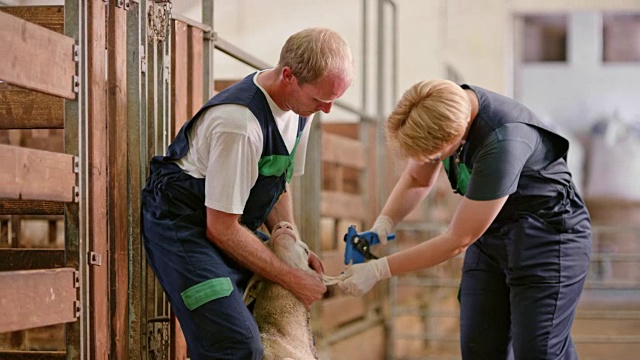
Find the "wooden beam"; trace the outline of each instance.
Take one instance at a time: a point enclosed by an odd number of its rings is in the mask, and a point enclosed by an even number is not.
[[[58,97],[11,86],[3,83],[0,87],[0,129],[26,129],[49,128],[63,128],[64,124],[63,107],[63,99]],[[60,34],[64,33],[64,6],[18,6],[16,7],[0,7],[0,11],[7,13]]]
[[[187,105],[188,119],[195,115],[198,110],[204,105],[203,94],[203,31],[196,27],[190,26],[188,33],[188,72],[187,70],[188,78]]]
[[[64,208],[63,203],[59,202],[34,200],[24,200],[4,199],[0,199],[0,215],[44,215],[48,216],[51,215],[64,215]]]
[[[358,169],[363,169],[366,165],[366,154],[364,145],[357,140],[325,132],[322,136],[322,158],[323,162],[327,162]]]
[[[0,84],[0,129],[31,129],[54,128],[64,128],[64,118],[63,114],[64,104],[64,99],[58,97],[11,86],[7,84]]]
[[[0,289],[2,289],[2,297],[0,297],[0,333],[26,329],[76,321],[77,294],[76,287],[76,270],[69,268],[58,269],[0,272]]]
[[[172,40],[172,50],[171,59],[172,71],[171,75],[172,87],[171,91],[172,105],[173,110],[172,115],[172,138],[176,135],[182,126],[189,118],[187,89],[188,87],[188,65],[187,54],[188,44],[187,35],[188,25],[178,20],[173,20],[173,27],[171,32]]]
[[[362,195],[352,194],[334,191],[322,191],[321,208],[321,215],[324,216],[336,218],[346,218],[364,220],[366,216],[364,208]]]
[[[0,164],[3,164],[3,170],[0,174],[0,198],[59,201],[66,202],[73,202],[75,197],[76,175],[74,171],[74,157],[70,155],[6,145],[0,145]]]
[[[331,329],[351,321],[364,317],[367,312],[367,305],[362,297],[340,296],[321,301],[323,317],[322,318],[321,323],[323,327],[323,332],[331,332]]]
[[[101,0],[87,0],[87,7],[87,70],[86,75],[88,83],[86,105],[88,114],[87,139],[89,156],[87,160],[89,165],[88,182],[89,193],[86,200],[88,208],[88,228],[87,233],[90,251],[94,252],[102,257],[101,265],[95,264],[89,267],[88,295],[87,316],[91,319],[89,326],[87,357],[96,360],[107,360],[111,351],[111,341],[109,311],[109,282],[108,205],[107,201],[108,177],[108,135],[107,106],[108,102],[107,91],[117,91],[122,89],[108,89],[105,74],[107,70],[105,51],[107,46],[106,23],[108,4]]]
[[[0,350],[0,359],[3,360],[67,360],[66,351],[24,351],[4,350]]]
[[[75,99],[73,79],[75,72],[75,66],[73,50],[74,39],[0,11],[0,65],[0,79],[14,85],[69,99]]]
[[[110,335],[111,343],[111,354],[99,354],[105,358],[128,359],[129,336],[128,332],[129,314],[129,301],[128,275],[129,269],[128,230],[127,157],[128,150],[127,113],[127,33],[126,19],[127,11],[122,7],[118,7],[115,1],[110,1],[108,15],[108,104],[108,142],[109,146],[108,161],[108,205],[109,209],[108,218],[108,224],[110,264],[109,270],[110,278],[110,297],[107,301],[110,307],[111,331]]]
[[[0,7],[0,11],[7,13],[22,19],[43,27],[60,34],[64,33],[64,6],[15,6],[13,7]]]
[[[0,250],[0,271],[31,270],[41,269],[62,268],[65,264],[65,253],[63,249],[18,249],[4,248]]]

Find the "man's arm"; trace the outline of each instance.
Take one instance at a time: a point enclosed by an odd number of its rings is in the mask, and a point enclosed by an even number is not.
[[[321,299],[322,295],[326,290],[318,276],[306,273],[300,270],[291,268],[279,259],[252,233],[238,222],[240,215],[227,213],[207,208],[207,238],[223,250],[230,257],[253,272],[265,278],[281,285],[293,293],[309,308],[312,302]]]
[[[268,215],[265,221],[265,225],[270,232],[273,228],[277,224],[282,221],[286,221],[290,223],[295,225],[293,210],[292,199],[291,195],[289,191],[289,187],[287,183],[286,190],[282,194]]]

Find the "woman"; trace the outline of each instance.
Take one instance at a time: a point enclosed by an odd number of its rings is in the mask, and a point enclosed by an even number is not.
[[[476,86],[458,85],[444,79],[418,82],[404,94],[386,123],[388,140],[401,154],[409,159],[407,167],[395,186],[373,228],[382,239],[430,192],[441,168],[445,169],[454,192],[464,195],[445,233],[405,251],[349,268],[341,277],[340,288],[355,296],[368,292],[377,281],[401,274],[431,267],[466,251],[460,292],[461,310],[461,346],[463,359],[507,359],[512,348],[516,359],[577,359],[570,333],[575,311],[588,270],[591,241],[589,214],[573,183],[567,164],[568,141],[543,124],[529,109],[513,100]]]

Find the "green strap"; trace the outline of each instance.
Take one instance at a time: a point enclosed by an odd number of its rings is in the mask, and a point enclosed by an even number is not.
[[[181,293],[182,299],[189,310],[193,310],[206,303],[213,300],[224,297],[229,296],[233,290],[233,286],[229,277],[219,278],[211,279],[195,285],[187,289]]]

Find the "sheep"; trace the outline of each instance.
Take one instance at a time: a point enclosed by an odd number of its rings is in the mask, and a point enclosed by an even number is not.
[[[248,285],[244,295],[245,303],[250,303],[252,299],[255,299],[253,314],[259,328],[264,349],[264,360],[273,360],[292,359],[299,360],[311,360],[318,359],[313,340],[313,336],[310,324],[310,315],[301,301],[289,291],[277,284],[254,275]],[[266,244],[276,256],[290,266],[310,272],[315,272],[308,265],[308,248],[305,243],[298,239],[292,225],[287,222],[281,222],[275,226],[272,231],[271,238]],[[327,285],[335,284],[337,280],[333,277],[323,276],[323,282]]]

